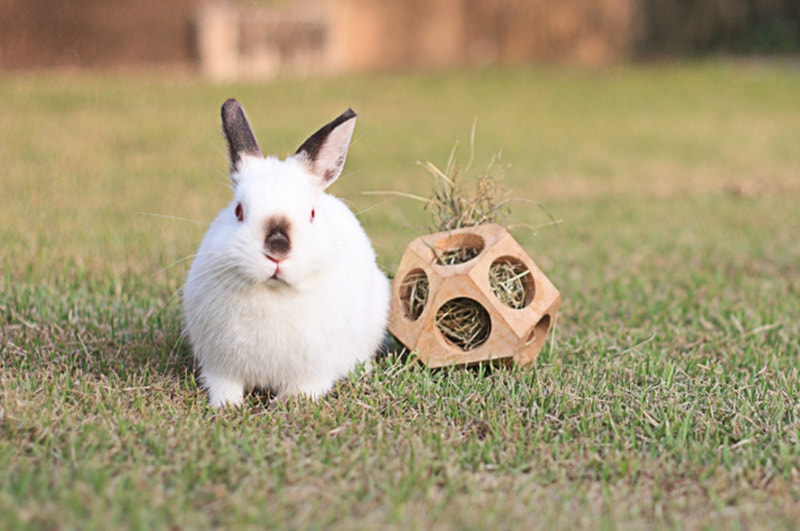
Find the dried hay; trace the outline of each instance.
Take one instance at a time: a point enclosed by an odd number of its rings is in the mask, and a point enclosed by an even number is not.
[[[437,264],[446,266],[451,265],[455,265],[467,262],[480,254],[481,250],[476,248],[467,246],[443,251],[438,251],[434,248],[435,259]]]
[[[513,309],[523,309],[532,296],[529,292],[532,288],[532,277],[530,271],[523,263],[510,261],[498,260],[491,265],[489,272],[490,285],[495,296],[505,305]]]
[[[434,178],[434,188],[430,198],[397,191],[380,191],[364,192],[365,195],[391,195],[415,200],[424,203],[424,208],[432,214],[434,223],[428,232],[447,231],[490,223],[505,225],[510,197],[509,191],[501,186],[506,167],[501,161],[501,151],[494,155],[489,163],[475,179],[474,187],[470,188],[461,180],[462,172],[458,162],[459,143],[457,142],[451,151],[446,168],[442,170],[430,161],[423,163],[419,162]],[[473,125],[470,141],[471,151],[474,155],[475,126]],[[472,157],[465,168],[469,170],[472,165]]]
[[[419,270],[408,275],[401,286],[401,296],[405,306],[406,316],[412,320],[418,319],[423,312],[428,299],[429,291],[429,281],[427,276],[423,271]]]
[[[473,299],[461,297],[449,301],[440,307],[435,318],[435,323],[437,327],[447,340],[462,350],[467,351],[477,348],[489,338],[491,331],[491,319],[486,309]]]
[[[500,161],[501,153],[495,155],[485,169],[476,177],[473,188],[464,185],[460,179],[461,171],[457,161],[458,143],[452,151],[444,172],[431,162],[426,162],[424,166],[434,178],[434,190],[425,207],[432,214],[435,224],[434,230],[446,231],[475,226],[488,223],[503,223],[508,212],[508,191],[500,185],[506,168]],[[471,167],[471,160],[467,167]]]

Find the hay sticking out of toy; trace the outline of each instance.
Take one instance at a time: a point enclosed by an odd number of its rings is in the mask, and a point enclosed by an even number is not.
[[[468,351],[476,348],[483,344],[489,338],[491,331],[491,319],[487,310],[476,301],[465,297],[460,297],[449,301],[440,307],[436,314],[435,321],[436,326],[446,339],[455,346],[464,351]]]
[[[426,209],[430,211],[436,224],[435,229],[441,231],[453,230],[488,223],[501,223],[507,213],[508,192],[499,185],[504,175],[504,167],[500,162],[500,154],[495,155],[482,173],[477,176],[473,189],[463,185],[460,180],[460,168],[457,162],[458,143],[451,152],[451,154],[444,172],[431,162],[426,162],[424,166],[434,178],[434,192],[426,204]]]
[[[489,282],[495,296],[505,305],[513,309],[523,309],[533,298],[533,291],[534,287],[532,275],[529,269],[521,262],[509,259],[502,259],[494,262],[489,268]]]
[[[409,273],[400,288],[400,297],[402,301],[406,317],[413,321],[419,318],[422,314],[428,299],[429,291],[429,281],[427,275],[420,268]]]

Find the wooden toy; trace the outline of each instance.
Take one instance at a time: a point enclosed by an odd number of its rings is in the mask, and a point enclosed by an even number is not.
[[[554,322],[561,302],[560,293],[504,227],[493,223],[421,236],[409,244],[401,260],[392,288],[389,331],[410,350],[418,351],[419,359],[430,366],[467,365],[491,361],[512,362],[525,366],[533,363],[544,346],[549,329]]]

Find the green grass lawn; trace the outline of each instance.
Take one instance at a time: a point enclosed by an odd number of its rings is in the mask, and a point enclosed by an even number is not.
[[[0,79],[0,528],[189,528],[213,526],[375,528],[797,528],[800,516],[800,70],[797,63],[712,63],[623,67],[599,71],[535,68],[323,79],[215,86],[181,74],[28,74]],[[393,274],[406,244],[430,225],[418,202],[361,192],[388,190],[427,195],[433,183],[417,160],[443,165],[456,139],[466,164],[470,129],[476,119],[475,171],[502,150],[507,186],[527,202],[514,203],[513,220],[539,229],[517,228],[514,234],[565,297],[555,331],[533,369],[430,370],[391,355],[371,373],[355,375],[318,403],[295,399],[270,410],[255,396],[243,410],[211,411],[194,380],[190,351],[181,338],[180,287],[205,227],[229,198],[219,106],[230,95],[244,103],[265,152],[286,156],[315,129],[351,105],[360,116],[344,175],[331,189],[358,210],[387,274]]]

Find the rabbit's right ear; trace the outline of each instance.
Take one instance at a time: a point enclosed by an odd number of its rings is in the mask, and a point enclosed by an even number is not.
[[[239,171],[243,156],[259,157],[263,156],[241,105],[236,99],[230,98],[222,104],[221,113],[223,130],[228,144],[230,169],[231,174]]]
[[[322,189],[328,186],[338,178],[342,171],[346,158],[355,125],[356,113],[351,109],[347,109],[344,113],[323,127],[306,140],[295,153],[295,157],[311,174],[316,176]]]

